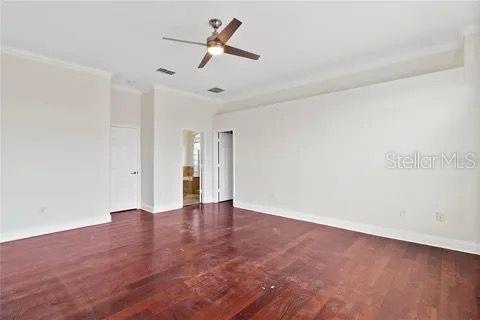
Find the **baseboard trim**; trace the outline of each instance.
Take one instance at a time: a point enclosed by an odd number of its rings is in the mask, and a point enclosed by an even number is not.
[[[141,209],[148,212],[153,214],[166,212],[169,211],[180,209],[183,207],[183,204],[180,204],[176,203],[174,204],[165,205],[159,206],[152,206],[144,204],[141,205]]]
[[[154,207],[154,213],[160,213],[175,210],[180,209],[184,206],[183,205],[182,203],[178,204],[179,203],[175,203],[173,204],[165,205]]]
[[[344,229],[372,235],[416,243],[453,250],[480,255],[480,243],[471,242],[425,234],[409,231],[390,228],[356,222],[317,215],[311,213],[307,213],[284,209],[275,208],[235,201],[234,207],[245,209],[292,219],[305,221]]]
[[[38,227],[24,229],[16,231],[1,233],[1,237],[0,242],[2,243],[10,241],[28,238],[43,235],[64,231],[85,227],[111,222],[111,215],[103,216],[89,218],[84,220],[65,223],[54,225]]]
[[[153,213],[155,212],[153,206],[145,204],[142,203],[140,208],[145,211],[150,212],[148,213]]]

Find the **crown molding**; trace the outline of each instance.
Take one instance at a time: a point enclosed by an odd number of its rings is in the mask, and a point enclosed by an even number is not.
[[[248,99],[254,99],[258,97],[270,95],[274,96],[280,92],[284,92],[306,86],[312,85],[318,83],[352,75],[358,73],[409,61],[451,51],[456,50],[460,47],[460,42],[449,42],[443,44],[421,48],[417,50],[408,53],[400,54],[372,61],[361,62],[354,64],[348,64],[340,67],[336,67],[329,69],[319,70],[312,75],[307,77],[297,76],[293,80],[270,85],[257,90],[245,90],[249,93],[240,92],[226,100],[224,104],[229,104],[240,103]]]
[[[126,92],[138,95],[141,95],[143,92],[139,89],[132,87],[124,85],[118,84],[112,84],[111,88],[120,91]]]
[[[154,91],[159,90],[165,90],[177,93],[183,95],[202,100],[215,103],[220,104],[224,102],[223,100],[218,98],[208,97],[195,93],[188,91],[178,89],[160,84],[154,84],[153,87]]]
[[[11,55],[31,60],[72,70],[87,73],[92,75],[99,76],[104,78],[111,79],[113,73],[98,69],[58,59],[49,57],[31,52],[26,50],[21,49],[9,46],[2,46],[2,53]]]

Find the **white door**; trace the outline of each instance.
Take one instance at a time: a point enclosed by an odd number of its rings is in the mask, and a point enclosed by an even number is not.
[[[218,173],[219,177],[218,181],[219,183],[219,201],[233,200],[233,134],[229,133],[221,132],[218,137],[219,141],[219,167],[218,165],[219,171]]]
[[[131,128],[111,127],[111,162],[110,193],[111,212],[137,208],[138,204],[138,178],[139,174],[138,153],[138,130]]]

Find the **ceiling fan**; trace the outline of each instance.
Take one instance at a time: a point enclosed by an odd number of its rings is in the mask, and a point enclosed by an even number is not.
[[[173,38],[163,37],[164,40],[174,41],[191,44],[199,45],[207,47],[207,51],[197,68],[203,68],[212,56],[219,55],[224,53],[238,56],[254,60],[258,60],[260,56],[256,54],[240,49],[230,46],[226,44],[235,31],[239,28],[242,22],[235,18],[225,27],[219,33],[217,30],[222,24],[222,20],[215,18],[208,21],[214,30],[212,35],[207,38],[205,43],[201,42],[187,41]]]

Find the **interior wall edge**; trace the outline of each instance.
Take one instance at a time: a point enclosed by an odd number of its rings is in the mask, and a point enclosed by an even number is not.
[[[151,205],[146,204],[142,203],[140,207],[140,209],[146,211],[150,213],[154,213],[154,207]]]
[[[480,243],[466,241],[426,234],[403,230],[390,228],[369,224],[340,219],[286,209],[270,207],[238,201],[234,201],[234,207],[297,220],[305,221],[362,233],[398,240],[410,242],[463,252],[480,255]]]
[[[145,93],[136,88],[123,85],[112,82],[111,88],[113,89],[111,90],[116,90],[124,92],[131,93],[137,95],[141,95]]]

